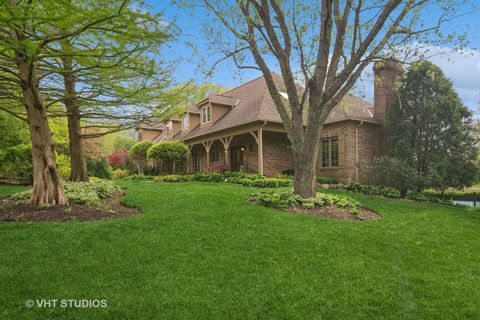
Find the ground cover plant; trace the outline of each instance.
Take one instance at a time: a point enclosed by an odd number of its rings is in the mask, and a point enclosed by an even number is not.
[[[84,221],[110,219],[135,215],[139,214],[139,210],[122,205],[121,201],[124,193],[118,186],[109,181],[92,179],[92,182],[64,182],[64,187],[66,196],[69,201],[69,205],[59,206],[43,205],[37,206],[28,204],[28,200],[32,194],[32,190],[26,187],[20,188],[6,187],[0,188],[14,192],[15,189],[22,192],[13,193],[8,198],[0,199],[0,220],[11,222],[12,221],[24,221],[28,222],[37,221],[66,221],[79,220]]]
[[[292,213],[309,215],[313,216],[349,220],[358,220],[377,219],[381,217],[377,214],[362,207],[361,203],[349,197],[341,195],[334,195],[318,192],[315,197],[305,199],[295,194],[290,190],[284,191],[271,190],[253,193],[249,196],[248,200],[265,206],[282,209]]]
[[[142,213],[134,218],[82,223],[0,223],[2,239],[0,283],[0,303],[3,319],[159,319],[207,319],[218,318],[241,319],[315,318],[346,319],[473,319],[480,317],[480,250],[479,215],[468,209],[397,200],[337,190],[325,190],[328,194],[347,195],[382,215],[381,220],[358,222],[322,219],[286,213],[244,201],[253,190],[236,184],[198,183],[146,183],[129,179],[118,182],[126,189],[125,203],[142,209]],[[25,307],[25,300],[43,297],[106,299],[109,307],[73,309]],[[21,262],[22,272],[17,271]]]
[[[119,191],[119,187],[111,182],[104,180],[94,180],[90,182],[64,182],[65,195],[70,202],[81,204],[86,204],[90,205],[99,204],[101,200],[112,196],[115,192]],[[32,191],[31,189],[23,192],[13,194],[10,198],[14,200],[27,200],[31,197]]]

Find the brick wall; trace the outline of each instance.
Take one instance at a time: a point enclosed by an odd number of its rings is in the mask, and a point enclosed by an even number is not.
[[[290,145],[290,141],[285,133],[271,132],[265,131],[263,132],[264,166],[264,174],[267,176],[273,176],[282,172],[283,170],[293,168],[293,158]]]

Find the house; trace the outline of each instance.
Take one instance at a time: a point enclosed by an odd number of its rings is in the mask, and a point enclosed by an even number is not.
[[[166,140],[178,140],[187,144],[191,152],[188,160],[184,167],[187,172],[202,172],[216,170],[224,166],[233,171],[242,170],[249,172],[258,172],[267,176],[272,176],[293,169],[293,160],[289,140],[279,115],[267,88],[265,79],[260,77],[222,94],[213,94],[191,107],[180,117],[175,117],[160,123],[148,123],[138,127],[139,139],[158,142]],[[386,113],[393,94],[395,80],[402,72],[401,66],[392,60],[375,65],[374,104],[352,95],[345,96],[341,103],[333,109],[326,122],[322,134],[317,166],[317,174],[334,177],[346,182],[361,181],[362,177],[358,164],[363,163],[371,163],[374,157],[385,152],[387,148],[386,130],[384,126]],[[284,88],[282,77],[273,73],[274,80],[278,88]]]

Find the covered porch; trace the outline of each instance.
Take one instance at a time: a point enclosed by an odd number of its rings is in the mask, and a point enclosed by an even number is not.
[[[264,123],[261,122],[245,126],[216,133],[211,135],[194,138],[184,141],[188,145],[190,152],[186,165],[186,172],[190,173],[201,172],[240,171],[251,173],[259,173],[268,176],[273,176],[280,173],[285,170],[293,168],[293,157],[291,151],[290,143],[282,124],[272,123]]]

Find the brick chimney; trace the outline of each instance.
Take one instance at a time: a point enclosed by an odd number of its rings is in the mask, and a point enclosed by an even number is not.
[[[403,68],[401,64],[393,60],[386,60],[375,63],[373,70],[374,70],[374,116],[376,120],[384,122],[391,102],[394,97],[395,91],[395,84],[398,79],[403,73]]]
[[[388,113],[392,99],[395,99],[395,86],[400,77],[403,73],[403,68],[401,64],[393,60],[388,59],[386,60],[375,63],[374,68],[374,118],[378,121],[384,123],[386,119],[386,114]],[[389,148],[388,141],[388,131],[384,124],[378,128],[376,152],[377,155],[383,155],[387,153]]]

